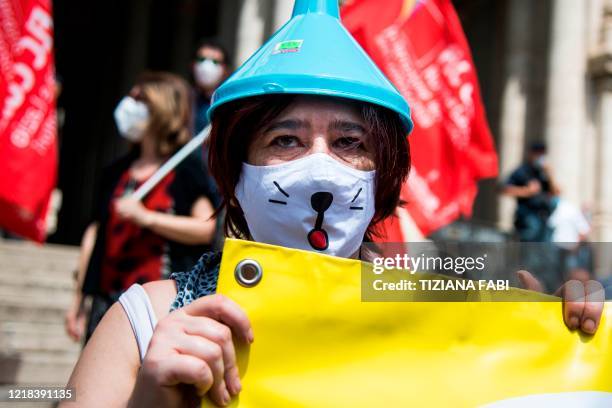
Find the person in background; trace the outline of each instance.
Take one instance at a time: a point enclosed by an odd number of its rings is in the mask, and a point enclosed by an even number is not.
[[[211,39],[205,39],[200,41],[195,51],[192,63],[192,73],[194,84],[194,135],[203,130],[209,123],[207,112],[211,102],[212,96],[217,87],[230,75],[230,56],[226,48],[219,43]],[[206,183],[211,186],[211,193],[215,195],[215,201],[220,202],[221,198],[214,180],[210,175],[208,171],[208,144],[205,143],[201,152],[201,157],[206,175]],[[217,217],[217,233],[214,240],[216,248],[220,248],[223,238],[221,231],[224,214],[220,213]]]
[[[171,272],[191,269],[203,252],[209,250],[215,236],[216,222],[212,217],[217,203],[214,188],[207,184],[200,153],[192,154],[160,181],[141,202],[129,196],[158,169],[161,165],[191,138],[192,109],[189,86],[184,80],[173,74],[158,72],[143,74],[126,97],[120,101],[114,113],[116,124],[120,134],[131,144],[131,151],[104,170],[101,182],[97,187],[96,210],[83,236],[76,277],[74,299],[65,319],[67,333],[76,341],[81,338],[85,330],[83,299],[87,294],[93,298],[86,330],[86,341],[107,310],[128,287],[137,282],[143,283],[168,277]]]
[[[556,197],[554,209],[548,220],[548,225],[552,230],[552,241],[558,250],[560,267],[559,269],[563,274],[562,280],[578,280],[584,282],[591,279],[591,272],[593,268],[593,259],[592,249],[587,239],[591,229],[589,222],[581,210],[568,200],[562,197]]]
[[[209,39],[201,41],[197,47],[192,65],[192,71],[195,84],[195,125],[194,129],[196,135],[209,124],[207,113],[211,101],[212,95],[216,89],[228,76],[230,72],[230,57],[228,52],[221,44]]]
[[[510,175],[503,189],[504,194],[517,199],[517,206],[514,221],[514,226],[521,242],[549,242],[551,231],[546,225],[553,208],[553,198],[559,194],[559,188],[555,182],[546,160],[546,153],[547,149],[545,143],[537,142],[530,146],[526,162],[519,167]]]

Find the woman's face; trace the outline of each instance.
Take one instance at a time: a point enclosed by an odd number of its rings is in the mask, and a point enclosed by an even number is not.
[[[305,96],[300,96],[279,116],[255,135],[249,147],[247,160],[249,164],[261,166],[279,164],[291,161],[315,153],[325,153],[342,163],[359,170],[369,171],[375,169],[375,164],[371,136],[356,104],[337,100]]]

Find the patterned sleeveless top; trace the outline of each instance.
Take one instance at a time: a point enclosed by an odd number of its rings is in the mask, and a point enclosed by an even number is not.
[[[190,271],[172,273],[169,278],[175,280],[177,288],[177,294],[175,299],[171,306],[170,311],[186,306],[195,300],[203,296],[214,294],[216,290],[221,258],[221,251],[205,252]]]

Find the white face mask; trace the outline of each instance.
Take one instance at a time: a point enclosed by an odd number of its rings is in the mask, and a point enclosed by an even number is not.
[[[325,153],[316,153],[287,163],[267,166],[255,166],[244,163],[240,179],[236,189],[236,196],[243,211],[251,234],[255,241],[293,248],[315,251],[342,257],[350,257],[359,249],[368,226],[374,215],[374,183],[375,171],[361,171],[342,164]]]
[[[215,86],[221,81],[223,74],[223,68],[220,64],[208,59],[204,59],[203,61],[199,62],[194,65],[194,77],[198,85],[205,87],[210,87]]]
[[[132,142],[137,142],[141,141],[145,130],[149,122],[149,111],[147,105],[143,102],[138,101],[129,96],[125,96],[119,103],[114,112],[114,116],[118,130],[123,137]]]
[[[546,155],[540,155],[535,161],[536,166],[540,167],[541,168],[545,167],[547,164],[547,159]]]

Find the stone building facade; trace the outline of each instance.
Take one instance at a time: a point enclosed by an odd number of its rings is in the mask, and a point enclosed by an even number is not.
[[[588,208],[592,215],[593,241],[612,241],[612,0],[453,0],[471,46],[480,81],[487,114],[500,156],[500,179],[482,182],[474,213],[473,223],[511,230],[514,200],[498,196],[499,183],[522,161],[525,149],[532,141],[543,140],[548,142],[552,167],[561,185],[563,195],[577,205]],[[62,0],[56,0],[58,60],[59,71],[65,78],[67,125],[64,134],[60,185],[66,194],[59,222],[61,229],[55,242],[76,243],[84,226],[86,208],[91,207],[89,185],[105,163],[121,151],[120,141],[113,134],[111,108],[142,69],[166,69],[189,76],[189,63],[197,37],[215,35],[231,49],[236,66],[243,61],[290,16],[294,0],[181,0],[169,3],[161,0],[113,2],[98,5],[101,9],[87,13]],[[69,82],[82,73],[81,65],[96,71],[97,104],[106,108],[97,110],[96,125],[93,129],[89,120],[76,124],[83,99],[96,92]],[[78,66],[74,58],[82,47],[70,30],[77,21],[73,15],[78,14],[79,31],[108,29],[109,36],[98,45],[115,54],[101,60],[94,53],[78,54]],[[114,25],[110,26],[106,14],[114,16]],[[85,60],[90,54],[96,57],[89,65]],[[83,3],[80,7],[94,7]]]

